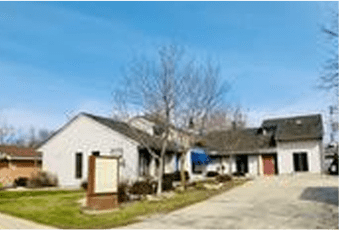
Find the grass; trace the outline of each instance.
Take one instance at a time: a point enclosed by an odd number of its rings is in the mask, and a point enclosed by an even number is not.
[[[213,196],[221,193],[235,186],[243,184],[244,181],[227,182],[224,187],[219,190],[201,190],[195,189],[177,193],[173,197],[159,201],[140,201],[127,206],[116,212],[108,213],[97,215],[89,215],[81,212],[80,204],[77,201],[85,197],[85,192],[80,190],[78,191],[32,191],[12,192],[0,191],[0,212],[23,218],[28,219],[44,224],[60,228],[75,228],[79,229],[88,228],[112,228],[136,222],[142,217],[158,213],[166,213],[189,205],[201,201],[205,200]]]

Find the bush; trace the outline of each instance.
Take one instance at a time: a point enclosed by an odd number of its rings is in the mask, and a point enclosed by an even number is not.
[[[171,190],[173,187],[173,181],[174,177],[173,173],[169,174],[165,174],[163,175],[162,188],[164,191],[169,190]]]
[[[241,172],[235,172],[231,175],[236,176],[245,176],[245,173]]]
[[[181,181],[181,172],[179,171],[177,171],[172,174],[173,176],[173,181]],[[189,175],[187,171],[183,172],[185,173],[185,178],[187,182],[189,179]]]
[[[225,182],[233,180],[231,179],[233,178],[229,175],[219,175],[216,177],[216,181],[221,182]]]
[[[219,173],[215,171],[209,171],[208,173],[207,171],[206,177],[215,177],[219,175]]]
[[[25,186],[23,187],[27,186],[27,181],[28,183],[29,178],[25,177],[20,177],[16,179],[15,178],[14,184],[15,182],[16,186]]]
[[[130,193],[132,194],[139,195],[143,195],[150,194],[154,193],[153,187],[151,182],[149,181],[138,181],[134,183],[130,189]]]
[[[32,175],[32,177],[28,182],[27,186],[32,188],[43,187],[57,186],[58,184],[58,180],[56,176],[48,172],[42,171],[40,171]]]
[[[120,183],[118,187],[118,201],[119,203],[128,201],[129,199],[128,193],[129,187],[127,183]]]
[[[81,187],[85,190],[87,190],[88,186],[88,182],[87,181],[83,181],[81,184]]]

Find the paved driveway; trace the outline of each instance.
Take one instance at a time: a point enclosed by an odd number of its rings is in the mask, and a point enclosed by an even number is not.
[[[142,222],[127,226],[124,228],[174,228],[178,229],[183,228],[208,228],[231,229],[244,228],[248,229],[259,228],[303,228],[338,228],[338,177],[324,176],[308,174],[293,175],[295,176],[288,175],[284,176],[264,177],[258,178],[242,186],[203,202],[171,213],[166,215],[160,215],[147,219]]]
[[[5,214],[0,213],[0,229],[52,229],[52,227],[47,226],[43,225],[30,221],[15,217],[10,216]]]

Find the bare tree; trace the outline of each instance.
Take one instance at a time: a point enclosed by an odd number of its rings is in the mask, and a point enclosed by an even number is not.
[[[40,143],[48,138],[51,134],[51,133],[49,130],[45,129],[38,129],[38,131],[33,127],[32,126],[29,130],[28,137],[27,135],[26,142],[28,147],[35,147]]]
[[[7,124],[8,123],[3,123],[0,128],[0,144],[13,144],[15,141],[17,132],[15,128],[14,127]]]
[[[328,10],[325,11],[330,19],[328,25],[322,25],[321,28],[322,33],[325,35],[326,42],[329,48],[328,53],[329,57],[325,62],[323,66],[323,70],[320,76],[320,82],[319,87],[326,90],[335,90],[338,96],[338,84],[339,80],[338,75],[338,4],[333,4],[337,7],[332,7]],[[330,4],[332,3],[327,3]]]
[[[149,150],[150,154],[159,160],[158,190],[156,191],[159,195],[162,191],[162,181],[164,165],[164,157],[169,144],[170,127],[187,127],[190,120],[196,120],[201,119],[204,123],[209,114],[223,101],[223,96],[227,90],[220,80],[220,71],[209,62],[205,65],[199,64],[192,60],[187,61],[182,49],[175,45],[162,46],[159,50],[159,60],[155,61],[148,61],[144,58],[136,60],[129,66],[125,72],[121,87],[115,90],[113,94],[116,98],[115,103],[124,109],[124,117],[131,113],[138,114],[156,114],[163,119],[163,131],[161,137],[161,148],[160,155],[155,154],[149,146],[144,146]],[[185,151],[190,147],[186,144]]]

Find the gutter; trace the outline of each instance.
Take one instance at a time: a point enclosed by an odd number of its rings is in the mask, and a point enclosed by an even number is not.
[[[277,148],[272,148],[270,149],[264,149],[252,150],[234,151],[208,151],[209,155],[227,155],[232,154],[236,155],[245,154],[258,154],[267,153],[267,154],[271,153],[275,153],[277,152]]]

